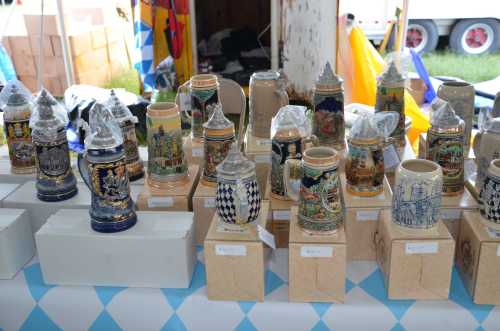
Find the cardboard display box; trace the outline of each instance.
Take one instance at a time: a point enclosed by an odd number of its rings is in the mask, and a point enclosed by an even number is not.
[[[275,237],[275,240],[277,248],[288,248],[291,214],[291,208],[297,205],[296,201],[290,200],[285,200],[274,198],[271,194],[271,189],[270,180],[268,176],[265,194],[264,195],[264,200],[268,200],[270,203],[269,224],[268,227]]]
[[[500,305],[500,285],[499,281],[500,269],[500,232],[494,230],[489,228],[479,220],[481,217],[478,211],[463,211],[464,218],[461,224],[460,237],[458,243],[456,265],[466,288],[476,304],[483,304]]]
[[[383,210],[390,210],[392,202],[392,192],[387,178],[384,178],[384,189],[382,193],[373,197],[359,197],[347,192],[345,174],[341,172],[342,187],[346,211],[345,230],[347,241],[347,261],[358,260],[367,260],[376,261],[376,253],[374,237],[377,230],[380,217]]]
[[[291,210],[290,230],[289,253],[289,300],[301,302],[343,302],[345,293],[346,248],[346,236],[343,227],[336,231],[336,233],[329,235],[311,235],[306,233],[299,227],[297,214],[299,209],[295,206]]]
[[[383,273],[388,299],[415,299],[420,300],[447,299],[449,294],[455,243],[446,226],[440,221],[433,229],[425,230],[417,230],[405,229],[392,223],[390,211],[382,211],[382,216],[379,222],[379,227],[375,237],[376,241],[377,262]]]
[[[271,139],[258,138],[251,135],[247,127],[244,138],[244,146],[245,156],[249,159],[255,162],[257,178],[260,187],[262,192],[266,192],[268,181],[268,177],[270,172],[271,166]]]
[[[0,205],[1,207],[5,207],[3,203],[4,200],[12,194],[13,194],[14,191],[19,188],[20,184],[16,183],[0,183]]]
[[[463,193],[459,195],[453,196],[442,196],[441,218],[451,234],[455,241],[458,241],[460,228],[461,228],[460,223],[462,219],[462,212],[467,211],[474,210],[478,208],[478,203],[469,191],[466,186]]]
[[[265,228],[268,217],[269,203],[263,201],[259,218],[256,223],[249,226],[244,233],[220,231],[218,216],[214,215],[211,225],[204,243],[204,248],[207,283],[207,295],[209,300],[254,301],[263,301],[265,293],[265,247],[258,235],[257,224]]]
[[[187,161],[190,166],[194,164],[199,165],[201,170],[203,169],[204,151],[204,146],[203,142],[195,141],[190,137],[192,136],[188,136],[183,138],[183,148]]]
[[[35,255],[35,247],[29,218],[26,210],[16,209],[9,209],[1,208],[0,213],[0,279],[10,279]]]
[[[193,239],[193,214],[189,212],[137,212],[138,221],[136,225],[126,231],[115,233],[99,233],[91,229],[87,210],[76,210],[62,209],[49,218],[47,222],[36,234],[36,243],[44,281],[49,284],[84,286],[109,286],[171,288],[188,288],[190,284],[196,260],[196,254]]]
[[[195,165],[191,165],[188,169],[188,181],[181,183],[176,183],[175,186],[162,190],[144,185],[141,192],[138,196],[137,201],[137,208],[142,211],[146,210],[155,211],[192,211],[192,199],[198,180],[199,171],[199,166]]]
[[[199,181],[198,183],[192,199],[192,203],[194,215],[195,241],[198,246],[203,244],[211,223],[213,217],[215,212],[215,198],[216,186],[208,186]]]

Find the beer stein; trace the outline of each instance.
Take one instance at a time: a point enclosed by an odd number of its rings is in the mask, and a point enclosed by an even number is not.
[[[490,166],[488,167],[486,176],[483,182],[483,185],[480,191],[479,198],[479,208],[483,223],[487,225],[487,226],[496,230],[500,230],[500,159],[491,160]]]

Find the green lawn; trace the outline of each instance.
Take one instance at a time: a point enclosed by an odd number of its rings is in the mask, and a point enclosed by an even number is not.
[[[478,56],[469,56],[461,55],[448,51],[438,51],[433,53],[423,55],[423,61],[428,71],[431,76],[451,76],[459,78],[471,83],[475,83],[493,79],[500,76],[500,53],[482,55]]]
[[[106,84],[105,88],[123,88],[135,94],[140,94],[140,83],[139,76],[136,69],[132,68],[112,77],[110,81]]]

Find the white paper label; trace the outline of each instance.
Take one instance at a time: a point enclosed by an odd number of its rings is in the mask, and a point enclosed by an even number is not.
[[[271,140],[269,139],[257,139],[256,141],[256,145],[259,146],[271,146]]]
[[[416,254],[434,254],[438,252],[438,242],[427,242],[425,243],[407,243],[405,249],[405,251],[407,255]]]
[[[461,210],[459,209],[442,209],[441,212],[441,218],[444,220],[460,220],[461,216]]]
[[[195,148],[192,148],[192,156],[195,157],[203,157],[203,148],[199,147]]]
[[[487,227],[485,227],[485,228],[487,232],[491,238],[496,239],[500,238],[500,231],[498,231],[494,229]]]
[[[500,256],[500,245],[498,245],[497,248],[497,256]]]
[[[356,217],[357,221],[377,221],[379,218],[379,211],[377,210],[371,210],[369,211],[357,211],[356,213]]]
[[[150,197],[148,200],[148,207],[151,208],[155,208],[162,207],[166,208],[171,207],[174,205],[174,201],[172,197]]]
[[[246,246],[242,245],[217,244],[215,247],[215,254],[221,256],[246,256],[247,254]]]
[[[257,154],[254,158],[255,163],[270,163],[271,161],[271,157],[270,155]]]
[[[187,93],[180,93],[179,95],[179,99],[181,110],[182,111],[190,111],[191,109],[191,99],[189,94]]]
[[[273,249],[276,249],[275,239],[274,235],[269,232],[263,227],[261,225],[257,225],[258,234],[261,241]]]
[[[308,245],[306,246],[302,246],[300,252],[301,257],[332,257],[333,253],[333,247],[323,246],[314,246]]]
[[[215,208],[215,198],[205,198],[204,201],[204,207],[207,208]]]
[[[290,211],[288,210],[277,210],[273,211],[273,220],[290,220]]]
[[[390,144],[385,148],[383,153],[384,159],[384,165],[386,170],[388,169],[392,169],[398,166],[401,160],[394,145]]]

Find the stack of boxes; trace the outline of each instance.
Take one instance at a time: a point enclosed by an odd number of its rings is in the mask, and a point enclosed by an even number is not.
[[[120,26],[116,24],[110,25],[99,24],[95,25],[90,22],[79,24],[75,23],[72,16],[66,15],[66,32],[68,36],[68,44],[73,63],[75,83],[102,86],[109,82],[111,77],[119,74],[131,66],[129,52],[124,34]],[[43,36],[40,35],[40,25],[41,15],[24,15],[24,21],[26,28],[27,36],[9,36],[4,38],[3,43],[12,59],[19,79],[32,91],[36,91],[37,73],[40,57],[43,57],[43,84],[54,96],[62,96],[67,87],[66,78],[66,71],[63,58],[62,37],[56,15],[45,15]],[[43,38],[43,46],[40,52],[40,38]]]

